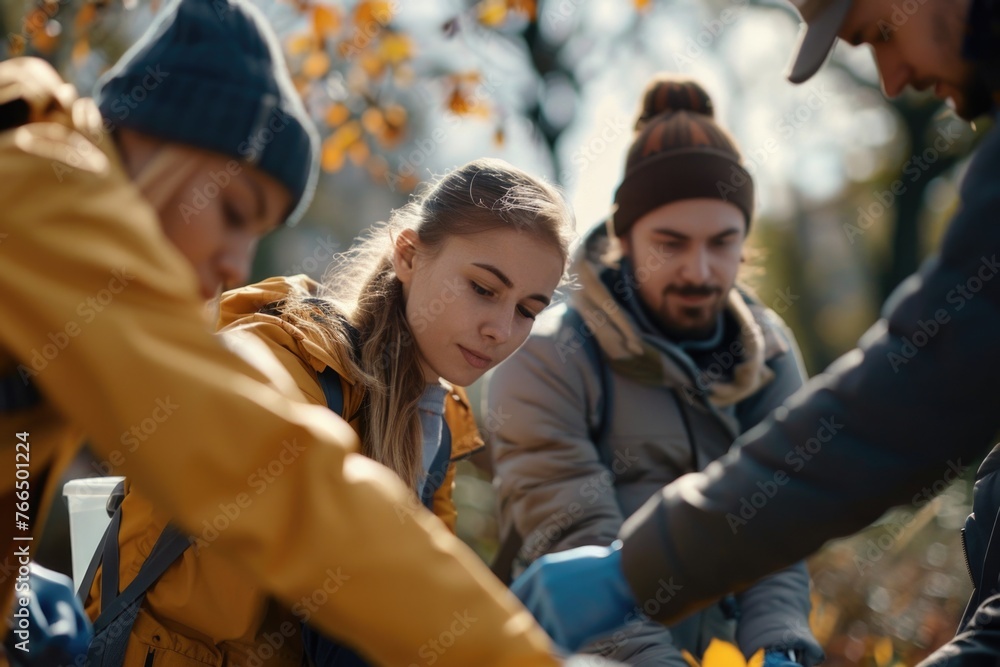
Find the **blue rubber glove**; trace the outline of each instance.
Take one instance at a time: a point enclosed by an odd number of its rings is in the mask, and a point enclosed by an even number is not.
[[[621,569],[620,540],[608,547],[588,546],[548,555],[538,559],[512,584],[511,589],[532,613],[539,623],[557,644],[572,651],[579,649],[587,640],[625,625],[628,615],[636,609],[636,602]]]
[[[11,664],[20,667],[34,667],[75,664],[78,656],[85,655],[92,636],[91,625],[68,577],[30,562],[27,592],[21,588],[22,582],[17,582],[11,626],[6,642],[6,647]],[[20,603],[25,596],[29,600],[26,606]]]
[[[769,649],[765,653],[763,667],[801,667],[801,663],[796,658],[795,653],[787,650]]]

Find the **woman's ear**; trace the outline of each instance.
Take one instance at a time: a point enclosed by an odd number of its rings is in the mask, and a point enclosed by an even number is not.
[[[413,274],[417,246],[419,240],[415,231],[410,229],[403,229],[394,240],[392,260],[395,273],[401,282],[405,285],[409,284]]]

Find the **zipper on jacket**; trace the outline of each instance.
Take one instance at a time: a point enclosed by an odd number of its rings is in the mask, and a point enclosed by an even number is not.
[[[972,585],[976,588],[976,583],[974,579],[966,543],[966,529],[964,526],[960,531],[963,556]]]
[[[153,667],[153,663],[155,655],[155,649],[151,647],[148,650],[147,655],[144,662],[144,667]]]

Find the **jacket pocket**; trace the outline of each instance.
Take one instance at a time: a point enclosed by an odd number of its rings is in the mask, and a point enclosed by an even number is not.
[[[216,662],[208,663],[186,656],[176,651],[161,647],[156,647],[136,642],[138,650],[131,656],[131,649],[126,655],[124,665],[141,665],[145,667],[216,667],[221,664]]]
[[[123,664],[129,667],[215,667],[222,667],[224,660],[223,654],[215,647],[177,632],[170,632],[165,628],[143,608],[140,612],[129,639]]]

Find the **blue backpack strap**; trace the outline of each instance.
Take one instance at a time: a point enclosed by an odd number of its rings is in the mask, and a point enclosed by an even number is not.
[[[302,643],[304,652],[316,667],[369,667],[368,663],[347,646],[330,639],[320,632],[314,629],[306,622],[300,624],[302,635]],[[323,391],[329,409],[339,415],[343,416],[344,406],[344,394],[340,375],[328,367],[318,374],[318,381]]]
[[[609,414],[613,404],[613,385],[609,371],[593,332],[576,309],[567,306],[563,321],[575,332],[575,340],[581,341],[581,346],[598,378],[601,392],[598,398],[596,413],[596,424],[590,424],[588,429],[591,440],[600,453],[603,449],[603,443],[607,436],[610,426]]]
[[[440,446],[428,470],[428,476],[421,495],[422,504],[429,510],[433,510],[433,497],[441,487],[447,474],[451,459],[452,449],[452,441],[450,429],[442,419],[442,438]]]
[[[319,383],[324,393],[328,408],[337,414],[343,417],[344,405],[344,394],[340,375],[331,368],[327,366],[318,376]]]

